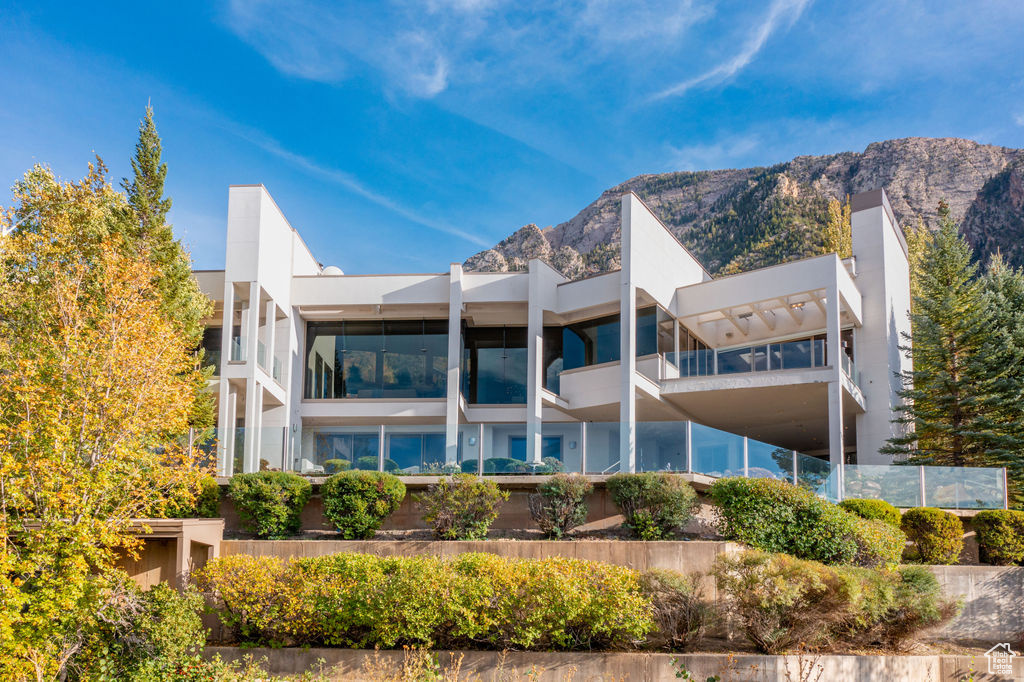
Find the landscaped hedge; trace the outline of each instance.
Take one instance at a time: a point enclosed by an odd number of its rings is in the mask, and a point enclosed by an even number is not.
[[[974,517],[973,522],[982,562],[997,565],[1010,565],[1024,563],[1024,512],[1009,510],[986,510],[980,512]]]
[[[537,486],[537,493],[531,494],[528,499],[531,517],[547,538],[560,539],[574,528],[585,523],[588,511],[586,499],[593,491],[593,486],[584,475],[559,473]]]
[[[711,486],[708,493],[716,505],[716,524],[720,533],[725,537],[768,552],[787,553],[797,558],[819,561],[829,564],[853,564],[870,567],[896,565],[899,561],[905,540],[901,532],[882,522],[862,519],[819,497],[810,491],[783,481],[765,478],[755,479],[736,477],[720,479]]]
[[[752,550],[733,556],[719,557],[715,571],[726,612],[732,615],[745,636],[759,651],[771,654],[802,646],[814,650],[834,643],[851,648],[875,645],[899,649],[915,636],[952,618],[958,610],[958,604],[943,598],[937,579],[923,566],[906,566],[894,571],[830,565]]]
[[[243,526],[262,538],[279,539],[296,533],[301,527],[301,511],[309,499],[312,489],[310,482],[296,473],[261,471],[255,473],[237,474],[232,477],[228,489],[228,497],[232,500]]]
[[[498,509],[509,497],[509,492],[500,490],[494,481],[477,477],[471,474],[455,474],[429,486],[426,493],[413,496],[422,511],[424,520],[431,526],[436,537],[445,540],[476,540],[485,539],[490,526],[498,516]]]
[[[625,647],[640,641],[654,628],[651,600],[642,589],[640,573],[624,567],[572,559],[505,559],[491,554],[463,554],[449,560],[431,556],[388,557],[360,554],[340,554],[289,560],[234,555],[214,559],[197,573],[197,580],[222,622],[236,633],[240,642],[267,645],[316,645],[367,648],[408,645],[455,648],[580,649]]]
[[[907,510],[903,515],[902,528],[909,540],[915,543],[921,563],[942,565],[958,563],[963,547],[963,539],[964,531],[962,523],[958,517],[951,513],[937,508],[921,507]]]
[[[325,517],[334,524],[345,539],[365,539],[372,538],[385,519],[397,510],[406,494],[406,487],[395,475],[379,472],[354,470],[341,472],[330,477],[321,486]]]
[[[202,478],[199,489],[192,498],[184,501],[173,497],[161,514],[166,518],[220,518],[220,487],[215,478],[211,477]]]
[[[677,474],[647,472],[643,473],[619,473],[608,478],[606,485],[613,501],[622,512],[625,519],[624,526],[631,530],[634,535],[643,540],[672,539],[692,517],[699,504],[696,493],[690,484]]]
[[[865,519],[882,521],[898,529],[901,525],[902,518],[898,509],[890,503],[883,500],[877,499],[850,498],[840,502],[839,506],[847,511]]]

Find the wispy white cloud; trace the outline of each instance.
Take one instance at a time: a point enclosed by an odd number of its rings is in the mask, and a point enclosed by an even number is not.
[[[1015,115],[1014,118],[1015,123],[1019,126],[1024,126],[1024,111]]]
[[[669,150],[666,168],[673,171],[679,170],[690,171],[696,170],[715,169],[738,166],[737,162],[758,148],[760,139],[754,134],[744,134],[706,144],[697,144],[680,147],[669,146]]]
[[[747,40],[736,54],[712,68],[696,76],[692,77],[660,91],[650,99],[657,100],[684,94],[695,87],[707,84],[717,84],[730,78],[749,65],[765,45],[772,34],[782,26],[789,26],[798,19],[811,0],[774,0],[764,18],[752,32]]]
[[[342,170],[325,166],[308,157],[291,151],[285,148],[276,140],[259,131],[233,123],[222,122],[222,126],[233,134],[255,145],[261,149],[309,173],[342,187],[363,198],[409,221],[436,231],[458,237],[478,246],[489,247],[491,242],[448,223],[423,215],[368,187],[356,177]]]

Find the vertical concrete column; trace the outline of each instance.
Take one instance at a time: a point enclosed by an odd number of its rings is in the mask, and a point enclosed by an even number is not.
[[[457,463],[458,455],[459,404],[461,385],[461,362],[462,354],[461,331],[461,316],[463,308],[462,268],[460,264],[454,262],[450,267],[450,281],[448,323],[448,343],[446,403],[445,460],[446,465],[453,465]]]
[[[528,325],[527,334],[528,342],[527,407],[527,462],[537,465],[542,463],[542,411],[543,407],[541,390],[543,385],[543,298],[540,265],[539,261],[531,261],[529,268],[528,303]]]
[[[677,318],[673,318],[673,330],[674,358],[676,366],[679,367],[681,363],[680,356],[680,348],[681,344],[680,335],[680,323]],[[681,369],[680,370],[680,376],[682,376]]]
[[[621,226],[620,316],[620,369],[621,373],[620,386],[620,472],[635,472],[636,464],[636,288],[632,280],[631,253],[631,223],[632,205],[635,200],[631,194],[626,194],[622,201]]]
[[[250,283],[247,312],[244,316],[244,328],[240,331],[245,352],[246,381],[245,385],[246,395],[244,448],[243,453],[243,471],[247,473],[258,470],[258,433],[261,421],[261,389],[256,380],[256,358],[259,322],[260,284],[254,281]]]
[[[265,312],[264,341],[266,349],[265,368],[266,372],[273,377],[274,359],[275,355],[276,313],[277,308],[275,303],[272,299],[267,301]]]
[[[237,421],[237,392],[231,388],[226,379],[222,379],[222,386],[227,388],[226,396],[222,391],[220,409],[221,416],[218,425],[218,471],[220,475],[231,477],[234,473],[235,432]]]
[[[218,426],[218,471],[225,476],[231,475],[230,468],[232,450],[227,450],[227,440],[225,436],[229,428],[233,441],[234,425],[236,420],[233,401],[229,408],[229,395],[233,393],[225,369],[230,359],[231,345],[234,320],[234,287],[232,282],[225,281],[224,290],[222,321],[221,358],[218,370],[219,381],[218,390],[219,394],[217,428]]]
[[[829,459],[834,468],[837,488],[836,493],[842,500],[844,485],[844,451],[842,393],[841,375],[842,377],[840,326],[840,303],[837,282],[832,281],[826,289],[826,333],[827,359],[832,371],[828,386],[828,399]]]

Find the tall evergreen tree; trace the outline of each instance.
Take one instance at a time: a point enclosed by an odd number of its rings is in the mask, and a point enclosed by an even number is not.
[[[902,350],[913,358],[913,369],[904,374],[903,404],[895,421],[905,426],[905,433],[890,440],[882,452],[906,457],[912,463],[957,466],[998,465],[998,453],[1013,450],[1018,439],[1000,425],[1000,410],[1005,398],[1004,381],[1007,369],[988,360],[995,341],[993,333],[994,320],[968,244],[959,234],[956,226],[946,214],[940,227],[922,254],[912,313],[913,346],[905,345]]]
[[[851,204],[848,196],[842,205],[837,199],[830,199],[828,206],[828,216],[824,231],[824,253],[837,253],[840,258],[849,258],[852,254]]]
[[[131,163],[134,178],[121,181],[127,197],[131,220],[125,236],[130,245],[152,264],[156,273],[156,288],[160,293],[164,312],[179,325],[186,338],[198,349],[202,337],[203,319],[213,313],[213,303],[202,293],[192,274],[191,258],[180,242],[174,237],[171,225],[167,223],[166,216],[171,207],[171,199],[163,196],[168,166],[162,160],[162,144],[154,122],[152,106],[147,105],[145,118],[140,122],[139,137]],[[193,412],[193,426],[208,426],[213,424],[213,396],[207,392],[202,392],[197,399]]]

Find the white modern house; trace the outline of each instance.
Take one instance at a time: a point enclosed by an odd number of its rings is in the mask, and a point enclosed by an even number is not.
[[[218,468],[223,476],[269,468],[316,474],[346,468],[372,468],[414,474],[460,470],[486,473],[576,471],[591,474],[654,470],[789,477],[817,485],[830,475],[841,481],[845,465],[888,464],[879,449],[893,433],[892,410],[899,399],[897,374],[908,362],[898,348],[909,327],[909,279],[906,244],[882,189],[852,197],[852,259],[826,255],[726,277],[713,278],[633,193],[623,195],[621,206],[621,270],[571,281],[537,259],[522,273],[467,272],[455,263],[444,273],[351,276],[319,262],[261,184],[230,187],[225,270],[195,272],[204,291],[218,304],[203,344],[218,368]]]

